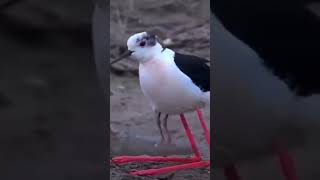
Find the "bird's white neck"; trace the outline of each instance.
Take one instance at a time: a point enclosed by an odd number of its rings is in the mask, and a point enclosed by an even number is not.
[[[163,48],[158,42],[155,46],[146,48],[141,48],[135,51],[132,55],[132,57],[136,59],[139,63],[144,63],[151,60],[155,60],[157,58],[154,58],[158,56],[162,53],[163,49]]]

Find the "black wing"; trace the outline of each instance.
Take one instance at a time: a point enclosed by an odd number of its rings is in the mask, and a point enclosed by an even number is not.
[[[186,55],[178,53],[175,53],[174,59],[175,63],[180,70],[184,73],[198,86],[199,86],[202,91],[210,91],[210,68],[211,67],[206,64],[207,63],[211,62],[205,59],[190,55]]]

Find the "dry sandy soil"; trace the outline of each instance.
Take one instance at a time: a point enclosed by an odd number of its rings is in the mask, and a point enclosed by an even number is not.
[[[114,0],[111,2],[110,17],[111,59],[120,55],[126,48],[126,41],[129,36],[135,33],[145,31],[154,31],[161,39],[171,43],[166,44],[172,49],[179,52],[190,54],[194,54],[205,58],[210,59],[210,37],[209,14],[209,7],[197,2],[189,0],[188,8],[181,1],[138,1],[130,6],[130,1],[122,2]],[[154,154],[163,155],[172,155],[177,154],[190,155],[190,148],[182,126],[178,116],[170,116],[168,124],[176,146],[165,145],[159,148],[152,146],[160,140],[160,136],[153,113],[147,101],[140,90],[138,77],[137,64],[129,59],[127,59],[111,67],[110,78],[110,127],[112,132],[111,139],[111,156],[120,155]],[[129,175],[127,172],[130,168],[141,169],[164,166],[169,164],[148,163],[140,164],[132,163],[132,164],[121,166],[111,166],[111,173],[110,175],[112,180],[128,179],[159,179],[159,177],[137,177]],[[173,176],[163,175],[168,179],[196,179],[200,180],[209,179],[210,173],[208,169],[193,169],[176,172]],[[206,158],[209,158],[209,152],[205,142],[199,122],[195,113],[188,113],[187,117],[199,143],[201,150]],[[210,121],[209,107],[203,110],[209,127]]]

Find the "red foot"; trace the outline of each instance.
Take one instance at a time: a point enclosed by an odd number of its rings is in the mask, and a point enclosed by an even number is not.
[[[201,157],[199,157],[195,156],[190,158],[176,157],[171,157],[153,156],[148,156],[144,155],[140,156],[119,156],[111,159],[110,163],[122,164],[132,162],[173,162],[186,163],[197,162],[201,161]]]
[[[129,174],[141,176],[148,175],[155,175],[172,172],[173,171],[181,170],[185,169],[196,168],[208,167],[210,165],[210,161],[202,161],[198,162],[188,163],[186,164],[173,166],[160,168],[158,169],[151,169],[135,171],[133,171]]]

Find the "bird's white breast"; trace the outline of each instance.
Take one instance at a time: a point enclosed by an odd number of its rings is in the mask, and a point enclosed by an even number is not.
[[[151,104],[154,111],[171,114],[182,113],[182,112],[191,111],[195,109],[195,107],[202,107],[203,103],[201,99],[204,93],[192,82],[190,78],[180,71],[178,67],[174,63],[173,56],[172,52],[170,55],[170,50],[166,50],[164,53],[158,56],[154,59],[140,64],[139,69],[139,76],[141,88],[144,94],[149,100]]]

